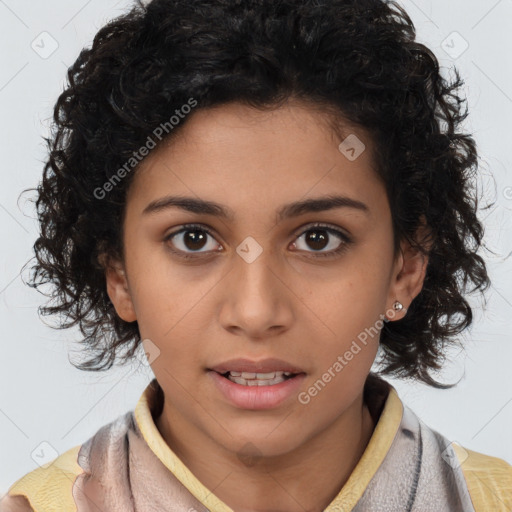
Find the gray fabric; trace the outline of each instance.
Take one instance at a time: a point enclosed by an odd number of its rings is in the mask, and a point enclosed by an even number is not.
[[[73,490],[78,512],[92,512],[98,510],[105,512],[154,512],[158,511],[181,512],[208,512],[205,508],[162,463],[147,445],[136,423],[132,410],[113,422],[103,427],[80,448],[78,462],[85,472],[77,478]],[[462,472],[449,441],[426,425],[404,404],[404,415],[389,451],[355,508],[331,507],[334,512],[447,512],[475,512],[471,502]]]
[[[404,405],[404,414],[398,431],[387,455],[356,506],[352,510],[356,512],[376,511],[383,512],[475,512],[467,488],[461,469],[449,440],[424,424],[408,407]]]

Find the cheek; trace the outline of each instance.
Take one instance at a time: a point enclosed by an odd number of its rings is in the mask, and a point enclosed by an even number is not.
[[[332,274],[332,278],[322,286],[323,292],[318,289],[310,293],[311,309],[317,313],[318,325],[327,338],[333,339],[333,344],[337,344],[341,347],[361,332],[374,326],[380,315],[385,312],[385,302],[387,294],[387,288],[384,276],[384,269],[380,275],[375,268],[367,272],[362,270],[362,264],[360,263],[351,267],[347,266]]]
[[[146,258],[133,259],[133,263],[131,295],[136,311],[141,334],[164,341],[170,336],[174,336],[186,329],[189,337],[197,324],[199,313],[203,306],[204,299],[215,283],[213,274],[207,279],[201,277],[203,273],[199,267],[191,267],[179,266],[164,255]]]
[[[186,280],[183,273],[176,272],[172,273],[167,269],[166,273],[159,274],[146,271],[142,279],[137,282],[135,288],[137,320],[142,339],[149,339],[154,346],[159,358],[152,363],[155,369],[161,368],[165,377],[164,367],[174,375],[186,378],[191,368],[197,367],[200,371],[198,363],[201,359],[204,346],[204,334],[207,329],[207,322],[211,322],[211,315],[204,309],[209,307],[206,297],[211,285],[206,284],[192,283]]]
[[[330,370],[337,377],[332,378],[331,388],[336,387],[336,383],[344,382],[343,386],[357,382],[362,383],[376,356],[380,335],[383,324],[382,316],[385,312],[386,284],[383,278],[384,270],[380,273],[374,268],[373,272],[364,272],[360,262],[349,268],[345,267],[346,273],[340,272],[339,277],[330,281],[328,291],[322,294],[322,300],[319,300],[319,293],[313,294],[314,302],[309,308],[317,313],[315,324],[316,335],[323,341],[315,345],[315,358],[318,362],[317,371],[321,374]],[[325,380],[329,380],[329,375],[325,375]],[[337,360],[340,355],[343,361]],[[359,382],[359,375],[363,380]]]
[[[313,417],[316,424],[325,424],[336,420],[342,413],[348,409],[361,392],[375,357],[375,353],[371,346],[365,347],[349,361],[344,364],[338,362],[338,365],[334,364],[337,358],[334,358],[314,375],[307,384],[299,397],[299,401],[303,406],[304,421],[310,421]]]
[[[378,239],[370,239],[348,258],[340,271],[343,275],[338,281],[336,301],[341,305],[343,316],[358,318],[361,328],[368,327],[380,313],[383,313],[390,283],[389,278],[392,267],[391,247],[388,251],[379,246]]]
[[[360,331],[352,327],[351,332],[346,327],[333,339],[325,339],[315,345],[315,372],[314,377],[320,379],[324,383],[329,383],[330,388],[339,386],[343,388],[354,385],[365,378],[372,365],[377,353],[379,340],[378,331],[372,333],[370,329]],[[352,332],[357,333],[352,336]]]
[[[377,337],[373,339],[369,337],[366,341],[349,337],[327,345],[316,360],[315,373],[310,380],[307,392],[316,396],[317,401],[326,407],[330,403],[332,408],[339,411],[350,404],[360,391],[376,357],[378,346]]]

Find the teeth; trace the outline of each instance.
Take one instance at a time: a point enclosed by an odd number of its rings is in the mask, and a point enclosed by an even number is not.
[[[230,371],[226,377],[233,382],[247,386],[265,386],[277,384],[286,380],[285,377],[290,376],[292,372],[284,372],[280,371],[265,373],[241,372]]]
[[[267,386],[277,384],[286,380],[283,375],[275,378],[276,379],[245,379],[241,377],[232,377],[230,374],[226,377],[233,382],[243,385],[248,386]]]
[[[273,379],[279,376],[285,375],[288,376],[292,374],[289,372],[276,371],[274,372],[264,373],[242,372],[230,371],[229,374],[233,377],[241,377],[247,380],[252,379]]]
[[[278,372],[271,372],[269,373],[257,373],[256,376],[257,379],[274,379]],[[279,373],[281,373],[280,371]]]

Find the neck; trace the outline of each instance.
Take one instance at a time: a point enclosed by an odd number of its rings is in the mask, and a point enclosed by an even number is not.
[[[339,492],[350,476],[361,457],[373,433],[375,423],[361,393],[351,406],[329,426],[292,451],[276,456],[258,458],[256,463],[248,464],[233,453],[220,446],[211,438],[182,421],[178,412],[165,400],[162,413],[155,422],[162,436],[170,447],[196,477],[221,500],[236,512],[263,512],[281,510],[303,512],[324,510]]]

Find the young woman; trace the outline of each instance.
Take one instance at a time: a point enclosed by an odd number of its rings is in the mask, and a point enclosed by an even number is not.
[[[82,369],[106,370],[117,360],[128,361],[142,345],[155,376],[133,410],[102,428],[88,440],[14,482],[0,509],[16,511],[290,511],[510,511],[512,468],[506,461],[464,449],[423,423],[379,374],[369,371],[378,357],[384,374],[410,378],[443,388],[432,376],[453,338],[471,323],[473,313],[464,297],[469,280],[482,292],[490,284],[484,261],[477,253],[483,234],[470,184],[478,157],[474,140],[458,129],[464,117],[458,74],[451,84],[442,77],[434,54],[416,41],[413,23],[396,3],[378,0],[154,0],[105,25],[69,70],[69,84],[55,106],[55,126],[37,203],[42,232],[35,245],[36,263],[32,286],[53,283],[57,303],[43,311],[63,314],[62,328],[79,323],[90,358]]]

